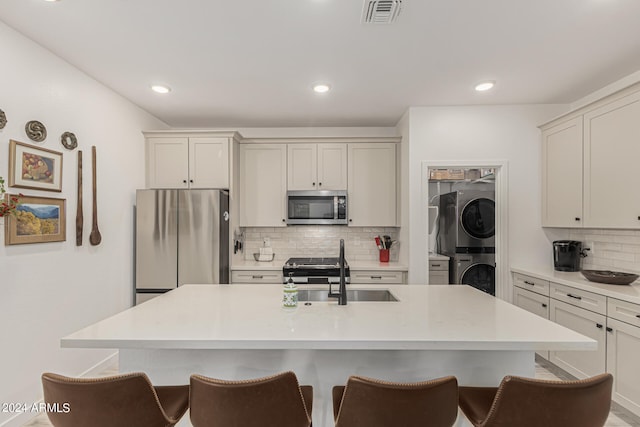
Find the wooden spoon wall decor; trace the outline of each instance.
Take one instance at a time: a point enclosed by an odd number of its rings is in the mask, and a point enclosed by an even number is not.
[[[83,234],[83,193],[82,184],[83,186],[82,177],[82,150],[78,151],[78,156],[77,197],[76,229],[76,246],[82,246]]]
[[[96,147],[92,145],[92,181],[93,203],[93,219],[92,228],[89,239],[91,245],[95,246],[101,244],[101,235],[98,228],[97,209],[97,186],[96,163]]]

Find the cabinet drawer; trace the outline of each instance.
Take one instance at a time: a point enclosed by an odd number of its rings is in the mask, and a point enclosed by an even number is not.
[[[430,259],[429,264],[429,271],[448,271],[449,267],[449,262],[445,260],[446,261],[431,261]]]
[[[277,284],[283,284],[283,279],[282,272],[273,270],[269,271],[261,271],[254,270],[250,271],[231,271],[231,283],[254,283]]]
[[[550,285],[550,297],[557,300],[563,301],[569,304],[589,310],[604,315],[606,314],[607,305],[605,296],[563,285],[551,282]]]
[[[513,282],[514,286],[534,292],[545,296],[549,296],[549,281],[536,278],[518,273],[513,273]]]
[[[611,318],[637,326],[640,326],[640,305],[612,298],[608,298],[607,311],[607,316]]]
[[[350,274],[350,283],[355,284],[370,284],[374,283],[393,284],[401,284],[404,280],[404,272],[400,271],[354,271],[352,270]]]

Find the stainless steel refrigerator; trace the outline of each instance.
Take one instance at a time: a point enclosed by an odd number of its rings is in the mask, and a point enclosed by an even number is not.
[[[228,212],[229,200],[228,192],[224,190],[164,190],[137,190],[136,197],[135,253],[136,257],[135,284],[135,299],[137,304],[184,284],[194,284],[229,283],[229,216]]]

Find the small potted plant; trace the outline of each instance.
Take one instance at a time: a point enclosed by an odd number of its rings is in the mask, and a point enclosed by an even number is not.
[[[16,210],[19,204],[19,196],[23,196],[20,194],[17,196],[10,196],[5,200],[5,195],[6,191],[4,186],[5,182],[3,177],[0,175],[0,218],[9,216],[10,215],[15,215]]]

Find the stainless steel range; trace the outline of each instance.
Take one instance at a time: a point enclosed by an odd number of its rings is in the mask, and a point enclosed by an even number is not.
[[[291,258],[286,261],[283,267],[283,283],[286,283],[291,276],[295,284],[326,284],[333,283],[338,284],[340,281],[340,269],[338,257],[324,257],[320,258]],[[350,271],[348,265],[345,260],[345,282],[350,284]]]

